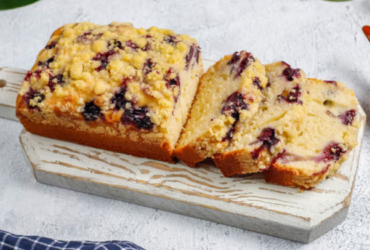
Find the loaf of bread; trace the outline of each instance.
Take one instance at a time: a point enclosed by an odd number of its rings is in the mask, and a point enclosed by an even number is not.
[[[342,162],[347,159],[350,152],[357,144],[357,134],[360,124],[358,114],[358,102],[353,91],[345,87],[344,83],[333,81],[324,81],[313,79],[309,79],[308,91],[311,101],[304,105],[305,117],[298,127],[298,137],[288,142],[283,149],[273,161],[271,165],[265,173],[265,180],[271,182],[282,185],[302,188],[307,189],[315,186],[320,182],[338,170]]]
[[[235,133],[238,133],[237,124],[241,122],[245,122],[253,117],[257,112],[261,98],[261,89],[265,87],[267,83],[264,66],[252,54],[245,51],[241,51],[224,57],[209,69],[201,78],[196,97],[188,120],[175,150],[175,156],[191,167],[208,157],[213,157],[214,154],[222,151],[232,140]]]
[[[223,152],[215,155],[214,160],[217,166],[225,176],[230,176],[261,172],[268,168],[273,160],[284,148],[287,142],[293,140],[299,136],[297,129],[299,124],[303,121],[304,117],[303,104],[307,102],[307,80],[303,71],[299,69],[294,69],[288,64],[284,62],[278,62],[271,64],[265,66],[266,74],[268,78],[268,85],[262,91],[262,99],[257,112],[252,119],[237,124],[237,132],[233,139]]]
[[[358,102],[353,91],[345,87],[343,83],[335,81],[308,80],[302,70],[293,68],[285,62],[277,62],[264,66],[250,52],[242,51],[224,57],[208,70],[204,75],[200,49],[196,40],[186,35],[178,35],[170,30],[153,27],[147,30],[134,28],[130,23],[112,23],[108,25],[99,25],[85,22],[65,25],[54,32],[46,46],[38,55],[36,62],[25,78],[17,99],[17,116],[27,131],[43,136],[133,155],[171,162],[175,161],[176,157],[192,167],[197,163],[209,157],[213,158],[216,165],[225,176],[232,176],[263,172],[267,182],[306,189],[313,187],[336,171],[357,144],[357,134],[360,124],[358,114]]]
[[[198,86],[199,78],[203,72],[200,50],[196,40],[186,35],[178,35],[170,30],[153,27],[147,30],[134,28],[130,23],[112,23],[108,25],[99,25],[85,22],[65,25],[54,32],[47,45],[39,54],[35,64],[26,76],[17,99],[17,116],[27,131],[40,135],[114,151],[166,161],[174,162],[173,150],[181,132]]]

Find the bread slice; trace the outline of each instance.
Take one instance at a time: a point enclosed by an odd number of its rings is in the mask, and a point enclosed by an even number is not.
[[[212,157],[216,153],[222,151],[233,139],[235,133],[238,133],[238,123],[247,121],[253,117],[257,111],[261,100],[261,89],[265,87],[267,83],[264,66],[251,53],[244,51],[231,55],[227,55],[210,68],[201,78],[199,86],[195,100],[192,106],[190,115],[175,150],[175,156],[191,167],[208,157]]]
[[[266,170],[270,165],[272,161],[284,148],[288,142],[298,137],[298,133],[297,128],[299,123],[303,121],[304,115],[303,104],[307,102],[307,80],[303,71],[299,69],[294,69],[288,64],[284,62],[277,62],[265,66],[269,83],[262,91],[262,100],[256,114],[252,119],[238,123],[236,128],[238,132],[235,134],[233,139],[223,152],[215,155],[214,160],[217,166],[225,176],[229,176],[260,172]]]
[[[132,24],[115,22],[108,25],[100,25],[85,22],[74,24],[68,24],[55,31],[44,49],[39,54],[35,64],[25,78],[17,99],[17,116],[27,131],[44,136],[139,156],[173,162],[174,158],[172,153],[181,131],[196,92],[200,77],[203,71],[200,49],[196,40],[186,35],[179,35],[170,30],[153,27],[147,30],[142,28],[134,28]]]
[[[347,159],[350,152],[357,144],[357,133],[360,125],[357,106],[358,102],[353,91],[345,87],[343,83],[334,81],[325,81],[314,79],[309,79],[308,92],[312,101],[304,105],[306,116],[302,123],[298,124],[298,137],[286,143],[284,149],[273,161],[272,165],[265,173],[265,181],[292,187],[312,188],[327,177],[333,174],[340,166],[343,161]]]

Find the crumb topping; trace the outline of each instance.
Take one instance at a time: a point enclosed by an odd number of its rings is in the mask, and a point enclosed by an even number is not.
[[[173,111],[180,93],[180,72],[191,69],[200,61],[200,49],[195,40],[186,35],[178,35],[171,30],[152,27],[147,30],[143,28],[135,28],[129,23],[120,23],[114,22],[108,25],[97,25],[92,23],[84,22],[73,24],[68,24],[62,27],[60,32],[51,37],[44,50],[39,54],[35,66],[29,71],[24,80],[20,94],[29,109],[41,111],[60,112],[68,112],[88,121],[100,119],[110,122],[116,122],[120,121],[124,124],[134,125],[138,128],[150,129],[173,116]]]

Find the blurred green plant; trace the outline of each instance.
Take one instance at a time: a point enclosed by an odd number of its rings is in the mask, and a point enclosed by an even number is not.
[[[16,8],[28,5],[36,2],[40,0],[0,0],[0,10],[7,10]]]

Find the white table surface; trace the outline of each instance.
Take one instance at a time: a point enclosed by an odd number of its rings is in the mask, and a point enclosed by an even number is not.
[[[201,46],[203,58],[217,60],[224,55],[243,49],[250,51],[264,63],[283,60],[304,70],[309,77],[343,81],[354,90],[366,112],[370,116],[370,46],[361,30],[362,25],[370,25],[370,8],[368,0],[361,0],[339,3],[303,0],[278,1],[274,0],[254,1],[229,1],[219,0],[201,1],[141,0],[122,1],[60,0],[48,1],[44,0],[33,5],[10,11],[0,11],[0,67],[7,66],[27,69],[31,68],[38,53],[45,45],[52,32],[64,23],[86,21],[104,24],[114,21],[131,22],[136,26],[148,28],[153,25],[172,29],[179,33],[184,33],[196,38]],[[0,228],[18,234],[34,234],[66,240],[86,239],[91,240],[129,240],[148,249],[345,249],[370,249],[370,170],[369,166],[370,134],[367,128],[355,189],[347,220],[339,226],[314,242],[307,245],[166,212],[109,199],[40,184],[34,179],[31,169],[23,156],[18,137],[22,129],[21,123],[0,119]]]

